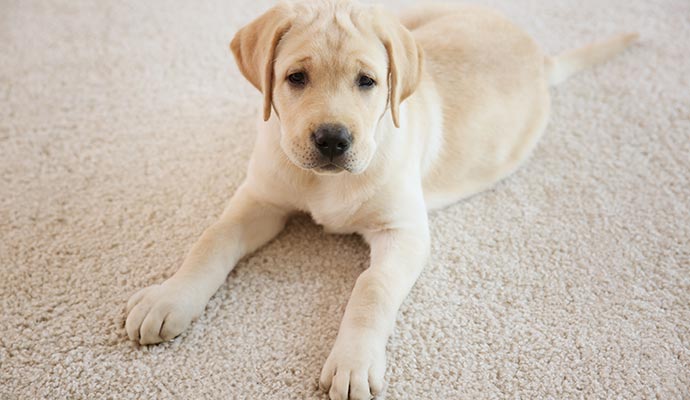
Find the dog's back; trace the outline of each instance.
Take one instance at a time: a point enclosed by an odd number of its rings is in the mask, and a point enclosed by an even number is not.
[[[423,49],[426,74],[418,92],[437,91],[440,104],[436,108],[441,115],[442,128],[428,133],[428,140],[443,144],[439,146],[428,146],[435,153],[425,155],[432,160],[424,174],[425,198],[430,209],[441,207],[485,189],[514,171],[531,152],[546,126],[550,105],[548,86],[560,82],[584,67],[603,61],[624,48],[634,39],[635,35],[625,35],[556,57],[547,57],[535,41],[521,29],[495,11],[475,6],[437,5],[410,10],[400,18]],[[416,99],[413,95],[409,101],[413,105]]]
[[[529,153],[543,131],[549,111],[549,98],[547,82],[544,76],[544,57],[539,47],[529,36],[506,19],[493,11],[471,6],[438,6],[424,9],[421,13],[415,11],[402,18],[424,51],[426,75],[419,90],[436,90],[441,103],[436,108],[442,115],[443,126],[440,132],[428,132],[432,141],[434,135],[442,135],[437,152],[429,156],[434,160],[424,174],[425,197],[429,208],[441,207],[482,190],[509,174]]]

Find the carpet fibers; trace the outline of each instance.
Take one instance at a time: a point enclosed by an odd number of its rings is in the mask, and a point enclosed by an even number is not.
[[[200,232],[214,220],[243,178],[261,97],[239,74],[227,46],[235,31],[271,4],[263,0],[159,1],[1,0],[0,17],[0,399],[72,398],[325,399],[316,387],[320,369],[332,345],[345,304],[357,276],[368,264],[368,248],[357,236],[328,236],[306,216],[296,216],[273,242],[240,263],[211,301],[200,320],[173,342],[142,348],[128,341],[123,328],[124,306],[130,293],[171,276]],[[555,53],[619,31],[639,30],[642,41],[616,59],[575,76],[554,90],[551,123],[533,155],[516,174],[486,192],[431,215],[432,258],[401,310],[394,335],[389,342],[386,399],[554,398],[690,398],[690,3],[686,0],[490,0],[484,3],[499,9],[530,32],[547,51]],[[393,8],[412,3],[388,1]]]

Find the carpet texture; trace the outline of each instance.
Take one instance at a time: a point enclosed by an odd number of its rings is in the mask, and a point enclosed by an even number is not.
[[[174,342],[143,348],[128,341],[122,325],[126,300],[135,290],[163,280],[177,269],[194,240],[216,218],[243,178],[261,96],[240,76],[227,46],[235,31],[269,6],[270,1],[54,1],[2,0],[0,8],[0,399],[93,398],[325,399],[317,388],[318,375],[334,341],[342,312],[357,275],[368,265],[368,248],[357,236],[328,236],[306,216],[296,216],[278,238],[239,265],[211,301],[201,319]],[[594,0],[535,1],[490,0],[485,3],[499,9],[529,31],[548,52],[562,51],[620,31],[639,30],[641,42],[611,62],[578,75],[553,90],[552,120],[537,150],[518,172],[492,189],[430,216],[433,250],[428,266],[403,306],[389,344],[386,399],[554,398],[690,399],[690,1]],[[388,2],[396,8],[410,1]]]

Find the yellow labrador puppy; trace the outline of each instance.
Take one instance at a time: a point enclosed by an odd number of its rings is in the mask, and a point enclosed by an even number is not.
[[[374,6],[339,0],[304,1],[279,4],[238,32],[230,45],[242,74],[263,94],[263,115],[247,175],[219,220],[205,231],[174,276],[162,283],[141,290],[130,298],[125,329],[131,339],[145,345],[173,339],[204,311],[205,305],[240,258],[262,246],[281,230],[291,212],[307,211],[330,232],[362,234],[371,247],[371,265],[358,277],[332,349],[319,380],[332,399],[368,399],[383,389],[386,345],[400,306],[421,272],[429,253],[428,210],[445,206],[484,189],[510,174],[530,153],[544,130],[549,112],[549,84],[558,83],[577,70],[608,58],[633,41],[636,35],[625,35],[556,57],[546,56],[532,39],[504,18],[488,10],[466,6],[433,6],[414,10],[399,19]]]

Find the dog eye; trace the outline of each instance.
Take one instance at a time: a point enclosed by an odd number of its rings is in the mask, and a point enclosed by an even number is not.
[[[358,86],[361,88],[368,88],[373,87],[376,83],[373,79],[365,75],[361,75],[358,80]]]
[[[288,76],[288,80],[292,85],[297,86],[303,86],[305,85],[307,81],[307,77],[305,73],[303,72],[295,72],[297,73],[293,73]]]

